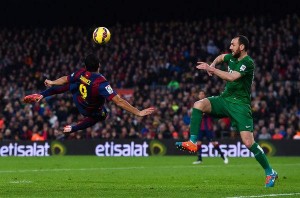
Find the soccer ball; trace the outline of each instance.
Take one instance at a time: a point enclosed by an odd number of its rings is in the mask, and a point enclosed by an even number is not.
[[[109,30],[105,27],[99,27],[95,29],[93,33],[93,39],[95,43],[100,44],[105,44],[109,42],[111,37],[111,34]]]

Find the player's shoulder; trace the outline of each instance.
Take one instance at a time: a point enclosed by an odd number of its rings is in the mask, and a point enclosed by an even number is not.
[[[76,70],[75,73],[81,72],[80,73],[86,72],[86,69],[84,68],[80,68]]]
[[[75,74],[82,74],[86,72],[86,69],[84,68],[80,68],[78,69],[74,72],[72,73]]]
[[[248,54],[242,61],[242,63],[249,67],[254,67],[254,61]]]
[[[94,80],[93,80],[95,84],[100,84],[104,82],[107,82],[107,80],[103,75],[99,73],[100,74],[97,74],[94,76]]]
[[[87,70],[84,68],[80,68],[76,70],[72,73],[68,75],[72,76],[70,77],[76,77],[77,75],[77,77],[85,72]]]
[[[229,54],[224,54],[224,61],[227,62],[233,58],[232,54],[228,53]]]

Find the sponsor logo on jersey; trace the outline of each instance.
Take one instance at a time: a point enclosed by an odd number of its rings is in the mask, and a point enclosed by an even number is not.
[[[112,94],[113,92],[113,90],[110,85],[107,85],[105,88],[109,94]]]
[[[243,65],[240,67],[240,71],[245,71],[246,67],[247,66]]]

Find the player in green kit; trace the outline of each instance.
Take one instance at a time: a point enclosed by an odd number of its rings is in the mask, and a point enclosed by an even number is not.
[[[231,54],[220,54],[210,65],[204,62],[198,62],[197,69],[206,70],[209,75],[215,75],[227,81],[224,92],[219,96],[205,98],[194,103],[191,120],[190,129],[190,140],[186,142],[176,142],[176,147],[192,152],[197,152],[197,136],[203,113],[208,113],[219,118],[224,117],[230,117],[232,124],[240,134],[242,140],[246,147],[254,154],[256,159],[265,171],[266,177],[265,187],[273,187],[278,176],[278,174],[271,167],[262,148],[254,141],[253,130],[253,121],[251,107],[251,87],[254,76],[254,68],[255,70],[254,62],[248,54],[249,41],[246,36],[240,35],[233,38],[230,45]],[[223,71],[214,67],[221,62],[224,62],[228,64],[228,71]]]

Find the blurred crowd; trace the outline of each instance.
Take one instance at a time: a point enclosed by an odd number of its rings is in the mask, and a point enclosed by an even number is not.
[[[200,90],[205,90],[208,96],[219,95],[224,88],[225,82],[217,77],[210,77],[204,72],[195,69],[196,62],[200,60],[210,62],[221,53],[229,53],[229,47],[231,39],[238,34],[246,35],[251,42],[249,54],[256,62],[256,71],[251,94],[255,129],[254,134],[256,139],[293,139],[300,130],[300,17],[295,14],[278,19],[263,16],[257,17],[229,18],[208,18],[195,21],[145,22],[129,25],[119,24],[109,27],[112,37],[109,44],[102,46],[95,45],[92,41],[91,27],[29,27],[1,28],[0,33],[0,140],[36,140],[73,139],[108,139],[131,138],[156,139],[187,139],[189,135],[189,126],[192,107]],[[109,118],[104,122],[100,122],[88,129],[65,136],[61,132],[65,125],[74,123],[82,119],[71,99],[71,93],[66,93],[49,97],[38,103],[30,105],[22,103],[22,98],[28,94],[37,93],[45,89],[44,82],[46,78],[53,80],[69,74],[82,67],[84,57],[91,52],[97,54],[101,60],[102,68],[101,72],[108,80],[114,89],[133,89],[133,96],[123,96],[130,103],[140,109],[154,106],[158,109],[154,114],[143,118],[137,117],[121,109],[109,101],[106,105],[109,111]],[[237,134],[233,132],[228,119],[214,120],[214,130],[218,138],[236,138]],[[226,65],[218,65],[222,69],[226,70]]]

